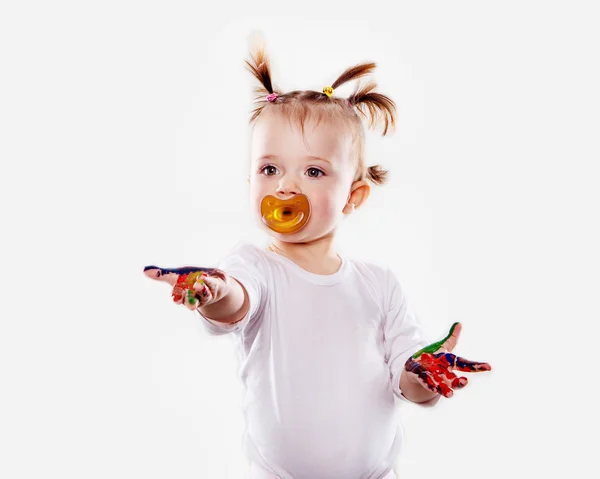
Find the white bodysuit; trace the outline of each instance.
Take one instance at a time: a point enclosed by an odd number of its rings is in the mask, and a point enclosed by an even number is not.
[[[199,315],[207,332],[213,335],[232,334],[238,353],[240,378],[246,391],[243,409],[246,421],[244,441],[254,478],[311,479],[378,479],[395,477],[392,469],[402,444],[402,427],[399,421],[394,396],[404,400],[399,387],[400,375],[408,357],[428,343],[419,324],[409,309],[405,295],[394,273],[388,268],[343,257],[340,269],[332,275],[320,275],[308,272],[289,259],[243,241],[216,266],[244,285],[250,299],[250,310],[243,320],[231,325],[211,321]],[[433,405],[439,397],[424,405]]]

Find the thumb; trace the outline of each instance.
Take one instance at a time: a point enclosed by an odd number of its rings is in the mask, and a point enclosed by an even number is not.
[[[158,266],[151,265],[145,267],[143,273],[148,277],[152,279],[169,283],[173,287],[177,282],[179,275],[170,270],[158,267]]]
[[[462,327],[460,323],[456,322],[452,326],[447,336],[441,340],[433,343],[423,348],[415,353],[412,358],[416,359],[423,353],[433,354],[441,349],[445,352],[450,352],[453,350],[457,343]]]
[[[204,268],[188,266],[177,268],[161,268],[157,266],[151,265],[145,267],[143,272],[148,277],[152,279],[165,282],[173,286],[175,286],[183,275],[190,276],[187,280],[192,284],[195,282],[197,276],[201,276]]]
[[[441,348],[443,348],[450,353],[456,347],[462,328],[461,323],[456,322],[452,326],[448,334],[442,341]]]

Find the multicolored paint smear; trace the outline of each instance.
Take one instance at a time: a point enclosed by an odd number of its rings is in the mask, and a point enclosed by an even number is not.
[[[173,285],[172,297],[175,303],[182,303],[184,295],[187,295],[188,302],[193,306],[198,301],[196,297],[197,292],[193,287],[196,282],[204,284],[204,277],[212,276],[226,281],[225,273],[218,269],[193,266],[186,266],[178,268],[161,268],[153,265],[144,267],[144,274],[153,279],[166,281]]]
[[[448,398],[453,396],[453,392],[451,388],[459,389],[467,385],[468,381],[467,377],[458,377],[449,369],[452,368],[461,371],[469,372],[490,371],[492,367],[487,363],[470,361],[447,352],[442,352],[435,354],[423,353],[420,359],[416,361],[411,357],[405,364],[405,369],[409,372],[417,375],[421,382],[430,390],[438,393]]]
[[[471,361],[455,355],[447,350],[452,350],[460,333],[460,329],[456,332],[456,336],[452,338],[458,323],[454,323],[446,337],[423,348],[410,357],[405,364],[405,370],[417,376],[420,383],[430,390],[448,398],[453,396],[452,388],[457,389],[465,387],[469,380],[465,377],[457,377],[450,369],[455,369],[466,372],[472,372],[491,371],[491,367],[488,363]],[[441,349],[446,349],[446,351],[436,352]]]
[[[451,327],[449,332],[447,336],[441,340],[433,343],[418,351],[411,357],[416,360],[422,353],[434,353],[439,350],[442,346],[452,335],[456,327],[460,323],[455,322]]]

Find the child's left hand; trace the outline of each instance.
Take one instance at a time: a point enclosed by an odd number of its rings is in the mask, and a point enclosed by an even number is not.
[[[460,323],[453,323],[449,333],[445,338],[422,349],[409,358],[405,364],[405,369],[419,384],[425,388],[449,398],[453,396],[453,392],[451,388],[458,389],[465,387],[468,382],[467,377],[457,377],[450,369],[467,372],[491,371],[491,366],[487,363],[470,361],[449,352],[455,348],[461,329]]]

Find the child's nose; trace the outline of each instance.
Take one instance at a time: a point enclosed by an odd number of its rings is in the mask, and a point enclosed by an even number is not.
[[[277,195],[295,195],[299,193],[299,188],[294,183],[289,182],[280,184],[276,191]]]
[[[283,196],[291,195],[295,195],[299,193],[298,192],[296,188],[280,188],[277,190],[277,194]]]

